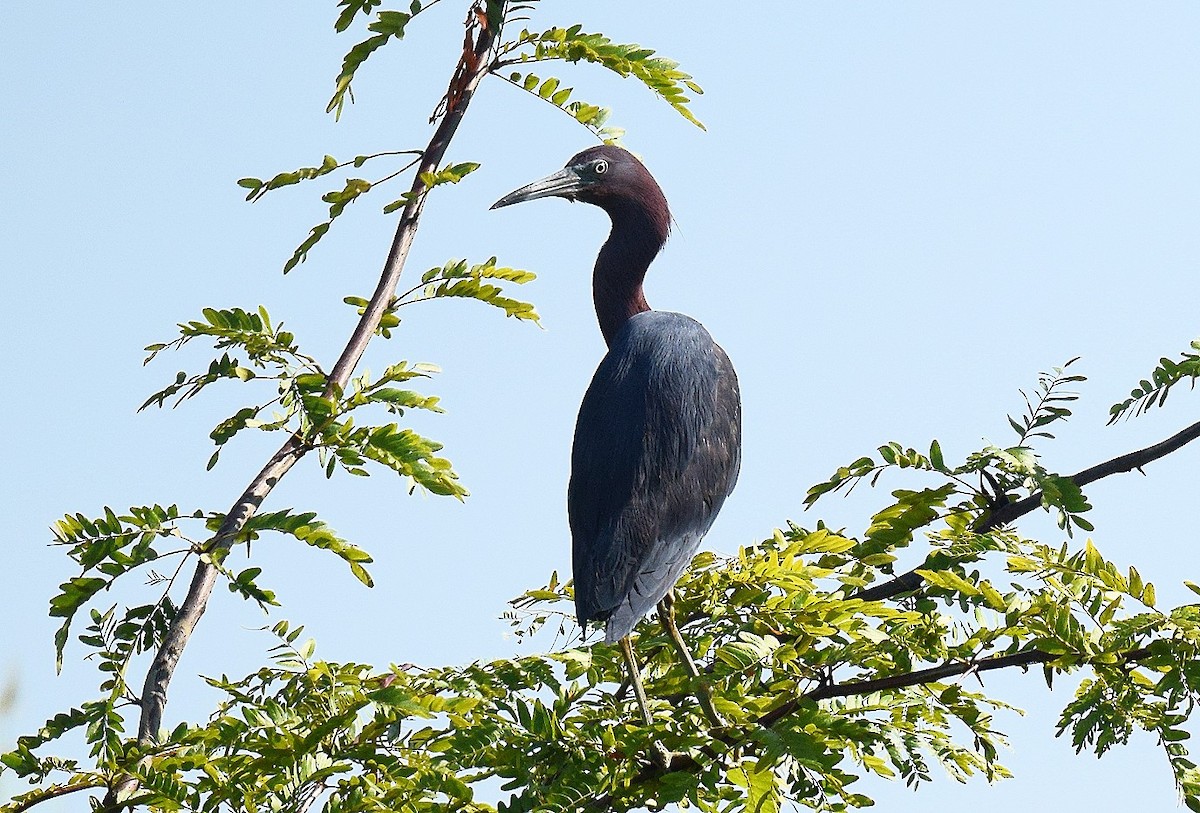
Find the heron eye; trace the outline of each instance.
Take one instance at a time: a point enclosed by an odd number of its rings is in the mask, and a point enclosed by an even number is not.
[[[593,166],[594,173],[598,175],[603,174],[608,170],[608,162],[603,159],[599,159]]]

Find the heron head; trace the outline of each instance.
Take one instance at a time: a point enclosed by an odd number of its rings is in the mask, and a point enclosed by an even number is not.
[[[648,183],[657,190],[657,185],[640,161],[625,149],[612,145],[599,145],[585,150],[573,156],[562,170],[511,192],[492,205],[493,209],[540,198],[553,196],[605,206],[606,201],[619,197],[637,195]]]

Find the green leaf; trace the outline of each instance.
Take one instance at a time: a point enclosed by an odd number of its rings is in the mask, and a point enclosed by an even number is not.
[[[151,352],[144,362],[149,363],[163,348],[179,349],[195,338],[210,338],[217,349],[237,347],[249,353],[248,363],[257,369],[277,368],[285,371],[297,364],[312,364],[311,359],[299,352],[291,334],[271,326],[265,310],[260,307],[257,312],[249,312],[239,308],[220,310],[209,308],[203,310],[205,321],[193,321],[179,325],[180,337],[169,343],[160,343],[146,347]],[[190,375],[180,371],[172,384],[149,397],[138,410],[143,410],[152,405],[162,408],[169,399],[177,397],[174,407],[196,395],[205,387],[219,380],[236,379],[245,382],[257,377],[255,370],[242,365],[239,360],[226,353],[210,363],[206,372]]]
[[[350,178],[345,181],[343,189],[331,191],[322,196],[323,201],[330,204],[329,209],[329,223],[344,213],[345,208],[359,197],[372,189],[371,182],[358,178]]]
[[[1183,381],[1190,381],[1193,386],[1200,377],[1200,353],[1187,351],[1177,360],[1164,357],[1159,360],[1159,364],[1152,372],[1149,380],[1144,378],[1130,393],[1130,397],[1110,407],[1109,425],[1125,417],[1138,416],[1157,406],[1162,408],[1173,386]],[[1200,351],[1200,341],[1193,341],[1190,346],[1192,350]]]
[[[246,197],[247,201],[257,201],[270,191],[289,186],[326,175],[338,169],[342,166],[333,156],[325,155],[320,165],[314,166],[301,167],[293,171],[282,172],[277,174],[269,180],[264,182],[256,178],[244,178],[237,181],[238,185],[250,190]]]
[[[418,177],[426,187],[431,188],[446,184],[456,184],[469,174],[478,169],[482,165],[474,162],[463,162],[444,167],[436,172],[421,173]]]
[[[527,34],[520,39],[526,49],[507,61],[508,65],[555,60],[562,60],[572,63],[587,62],[605,67],[623,77],[634,77],[661,98],[686,119],[702,129],[703,125],[690,110],[690,99],[684,91],[701,94],[702,90],[687,73],[681,71],[675,61],[656,55],[654,51],[635,44],[616,44],[603,35],[584,33],[578,25],[568,29],[555,27],[539,34]],[[557,87],[557,79],[547,90],[545,82],[539,87],[538,94],[544,98],[551,97]],[[531,91],[541,82],[536,76],[528,74],[523,81],[524,88]]]
[[[538,323],[540,318],[532,304],[506,296],[502,287],[483,280],[491,280],[508,283],[525,284],[535,279],[535,275],[527,271],[497,265],[496,257],[492,257],[483,263],[469,266],[466,260],[451,260],[440,268],[432,268],[422,276],[422,287],[412,289],[411,294],[418,296],[403,303],[441,298],[472,298],[501,309],[507,316]]]
[[[916,573],[932,585],[971,596],[979,595],[981,591],[979,587],[967,581],[951,571],[934,571],[922,569],[918,569]]]
[[[263,570],[257,567],[251,567],[242,571],[235,576],[225,573],[230,577],[229,590],[239,594],[244,598],[255,601],[265,609],[268,606],[279,606],[273,591],[260,587],[256,580]]]
[[[335,113],[335,119],[340,120],[347,99],[352,98],[351,84],[359,67],[377,50],[388,42],[396,33],[389,32],[377,34],[353,46],[344,57],[341,70],[335,81],[335,91],[326,108],[326,113]]]
[[[293,513],[289,508],[280,511],[257,514],[249,519],[238,536],[238,541],[249,542],[266,530],[289,535],[311,547],[330,551],[345,561],[355,577],[369,587],[373,586],[373,581],[363,565],[374,561],[369,554],[336,534],[329,526],[317,519],[314,512]],[[256,577],[258,573],[252,573],[250,579]]]
[[[316,225],[311,229],[308,237],[297,247],[292,256],[284,265],[283,273],[287,274],[299,264],[306,261],[309,252],[329,230],[332,221]]]
[[[931,442],[929,458],[933,467],[940,471],[946,471],[946,467],[944,461],[940,445],[936,439]]]
[[[1146,584],[1141,594],[1140,599],[1147,607],[1153,608],[1156,603],[1156,596],[1153,584]]]
[[[338,6],[341,10],[335,23],[335,31],[340,32],[345,31],[359,14],[368,14],[383,1],[381,0],[339,0]]]

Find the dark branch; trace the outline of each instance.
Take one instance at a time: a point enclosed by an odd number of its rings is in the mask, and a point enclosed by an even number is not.
[[[1140,450],[1128,453],[1096,465],[1071,476],[1071,480],[1081,487],[1114,474],[1122,473],[1138,469],[1177,450],[1193,440],[1200,438],[1200,421],[1180,431],[1166,440]],[[983,531],[1002,526],[1034,510],[1041,502],[1042,494],[1038,492],[1019,501],[1002,506],[987,518]]]
[[[1168,455],[1200,437],[1200,421],[1184,429],[1163,441],[1148,447],[1119,456],[1078,472],[1069,478],[1078,486],[1082,487],[1111,475],[1131,471]],[[988,514],[983,515],[973,528],[978,533],[983,533],[1008,524],[1041,506],[1042,496],[1040,491],[1020,500],[1002,505]],[[864,590],[852,596],[865,601],[879,601],[917,590],[925,581],[913,570],[886,582]]]
[[[825,685],[797,697],[790,698],[754,720],[750,727],[770,728],[794,713],[804,704],[840,697],[860,696],[935,682],[950,677],[1016,667],[1024,669],[1032,665],[1048,663],[1062,656],[1035,650],[1026,651],[963,662],[950,663],[913,672],[868,680]],[[655,763],[649,764],[631,780],[630,785],[636,787],[675,772],[698,772],[705,766],[689,754],[673,753],[665,767]],[[621,808],[615,795],[607,794],[588,803],[588,809],[601,810],[617,810]],[[750,738],[736,734],[713,731],[713,740],[728,747],[743,745]],[[1149,648],[1138,648],[1122,655],[1125,662],[1141,660],[1149,655]],[[712,760],[721,758],[720,754],[713,746],[698,749]]]

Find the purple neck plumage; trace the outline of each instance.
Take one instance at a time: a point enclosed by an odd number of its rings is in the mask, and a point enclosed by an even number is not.
[[[634,315],[650,310],[643,291],[643,282],[648,267],[665,243],[669,231],[670,215],[665,197],[655,181],[646,172],[634,194],[627,193],[596,201],[610,216],[612,227],[609,237],[599,252],[593,273],[593,295],[599,325],[606,342],[610,346],[621,327]]]

